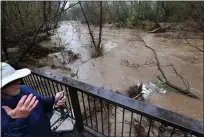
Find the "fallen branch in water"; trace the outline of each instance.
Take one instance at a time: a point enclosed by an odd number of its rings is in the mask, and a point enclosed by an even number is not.
[[[170,82],[162,79],[160,76],[157,76],[158,79],[163,82],[170,87],[177,90],[178,91],[179,91],[184,94],[191,97],[199,99],[198,97],[187,90],[184,89],[177,86],[176,86]]]
[[[130,64],[128,60],[122,60],[121,64],[125,66],[128,66],[136,68],[142,67],[146,66],[144,67],[149,67],[156,66],[156,64],[157,63],[153,62],[148,63],[147,61],[143,64],[134,64],[136,63]]]
[[[188,44],[192,47],[196,48],[198,51],[203,52],[204,52],[204,50],[203,50],[199,48],[195,45],[191,44],[191,42],[187,39],[185,39]]]
[[[184,89],[173,84],[168,80],[162,68],[161,67],[157,54],[154,49],[148,46],[145,42],[141,36],[140,39],[143,43],[145,47],[149,48],[154,54],[155,59],[156,61],[157,67],[161,74],[163,78],[163,80],[159,75],[157,78],[162,81],[167,85],[172,88],[178,90],[176,91],[180,91],[181,93],[191,97],[199,99],[196,95],[192,94],[189,90],[190,89],[189,84],[187,81],[187,80],[184,79],[176,70],[172,64],[171,64],[167,66],[171,66],[174,70],[174,71],[179,78],[181,79],[184,84],[186,88],[187,89]]]

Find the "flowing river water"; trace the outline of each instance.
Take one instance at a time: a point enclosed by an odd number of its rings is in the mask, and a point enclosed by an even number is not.
[[[173,92],[166,92],[165,94],[157,93],[151,93],[145,101],[157,106],[200,120],[203,120],[203,54],[190,46],[186,43],[182,42],[178,42],[176,34],[171,37],[163,36],[142,32],[136,29],[120,28],[120,29],[106,25],[103,27],[102,40],[102,44],[104,48],[103,56],[95,58],[91,58],[91,42],[89,33],[86,25],[72,21],[71,22],[65,21],[60,23],[60,27],[55,31],[55,35],[51,36],[51,40],[41,42],[41,46],[50,47],[62,46],[66,49],[63,52],[51,54],[48,57],[38,60],[47,66],[40,68],[49,71],[59,73],[68,76],[72,73],[77,73],[76,79],[96,86],[103,87],[112,91],[118,91],[122,94],[127,95],[127,91],[129,87],[134,85],[138,82],[148,83],[156,81],[157,77],[160,73],[156,66],[144,66],[136,68],[127,65],[135,64],[133,65],[140,65],[154,61],[154,56],[153,52],[145,47],[142,42],[138,40],[139,33],[147,45],[155,49],[162,66],[172,63],[177,70],[189,83],[191,88],[191,92],[201,98],[199,100],[191,98],[182,94]],[[171,67],[163,67],[165,73],[169,80],[174,84],[181,87],[185,87],[182,82],[175,73]],[[67,62],[67,56],[66,51],[70,50],[80,54],[80,58],[72,63]],[[194,39],[195,45],[202,47],[203,41],[200,39]],[[60,66],[60,68],[52,68],[51,65]],[[99,28],[95,27],[94,32],[99,31]],[[62,69],[62,66],[67,69]],[[95,36],[99,36],[96,33]]]

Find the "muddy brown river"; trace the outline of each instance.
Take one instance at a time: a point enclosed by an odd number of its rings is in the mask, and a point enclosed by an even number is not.
[[[153,52],[146,48],[141,41],[137,40],[139,35],[143,38],[147,45],[155,49],[158,55],[159,60],[163,66],[172,63],[177,70],[189,83],[191,88],[190,91],[199,97],[199,100],[188,97],[182,94],[168,91],[164,94],[158,93],[152,93],[145,101],[157,106],[200,120],[203,120],[203,54],[194,48],[193,48],[184,42],[176,40],[177,36],[173,34],[172,37],[166,37],[161,35],[142,32],[135,29],[119,28],[112,27],[109,25],[105,25],[103,29],[102,40],[102,44],[104,48],[104,52],[103,56],[96,58],[91,58],[91,42],[86,25],[75,22],[69,22],[65,21],[60,23],[60,27],[55,31],[55,35],[51,36],[51,40],[42,42],[41,45],[47,47],[52,47],[61,46],[65,47],[65,52],[51,54],[47,57],[39,60],[40,62],[45,63],[47,67],[42,67],[44,70],[62,74],[68,76],[72,73],[78,73],[74,78],[87,83],[114,91],[118,91],[122,94],[127,95],[127,89],[138,82],[148,83],[156,81],[157,77],[160,73],[155,65],[150,67],[146,66],[136,68],[134,67],[128,66],[128,64],[142,65],[146,62],[151,62],[155,61]],[[182,82],[175,73],[171,67],[163,67],[165,73],[169,80],[174,84],[181,87],[185,87]],[[66,50],[71,50],[75,53],[80,53],[80,59],[78,59],[72,63],[67,63]],[[200,39],[195,39],[191,41],[198,46],[202,48],[203,41]],[[61,66],[61,68],[54,69],[50,67],[53,65]],[[97,32],[100,28],[95,27],[93,32]],[[69,71],[62,69],[62,67],[66,68],[70,68]]]

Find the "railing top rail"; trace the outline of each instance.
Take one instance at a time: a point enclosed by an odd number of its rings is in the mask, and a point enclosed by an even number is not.
[[[163,109],[144,102],[138,101],[122,95],[109,91],[105,89],[94,86],[65,76],[61,76],[58,74],[56,74],[38,69],[32,69],[32,73],[36,75],[38,75],[56,82],[70,87],[75,88],[80,91],[91,95],[97,98],[99,98],[118,106],[142,115],[160,122],[165,123],[176,128],[186,131],[190,132],[195,135],[201,136],[204,134],[203,127],[203,121],[199,121],[180,114]]]

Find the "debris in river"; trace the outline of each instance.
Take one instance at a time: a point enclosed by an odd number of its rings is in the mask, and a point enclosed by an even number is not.
[[[50,66],[54,69],[62,67],[63,68],[67,68],[67,64],[71,64],[76,61],[76,60],[80,58],[80,54],[79,53],[75,53],[70,50],[64,50],[64,51],[56,53],[49,54],[47,58],[43,61],[49,66]]]
[[[137,85],[129,87],[128,91],[126,92],[130,95],[128,96],[134,99],[143,100],[144,100],[143,96],[141,95],[143,94],[142,91],[143,84],[142,83],[139,85]]]
[[[149,95],[153,92],[155,92],[165,94],[167,91],[162,88],[157,87],[156,85],[150,82],[150,84],[137,84],[134,86],[129,87],[128,91],[127,91],[129,95],[128,96],[134,99],[140,100],[144,100],[148,98]]]
[[[69,58],[68,63],[72,63],[76,60],[80,58],[80,54],[79,53],[75,54],[73,51],[69,50],[66,52]]]
[[[57,69],[57,66],[53,64],[51,66],[52,69]]]

